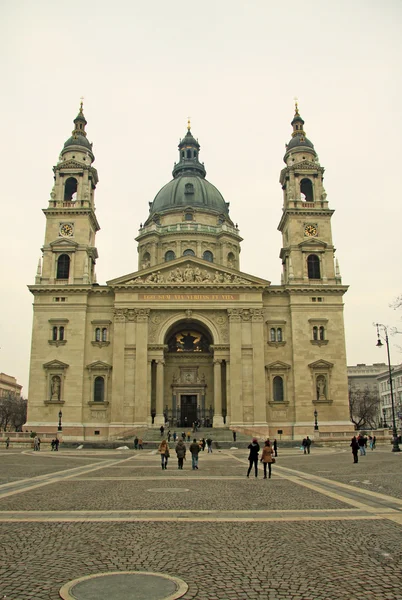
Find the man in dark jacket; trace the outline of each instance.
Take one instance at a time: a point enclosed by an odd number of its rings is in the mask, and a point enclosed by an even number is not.
[[[198,455],[200,451],[200,447],[198,443],[197,442],[196,438],[194,438],[192,443],[189,448],[190,451],[192,456],[192,468],[193,470],[197,469],[198,471]]]
[[[253,439],[251,443],[248,447],[249,451],[249,458],[248,456],[249,463],[249,467],[247,472],[247,476],[248,478],[254,463],[255,473],[255,477],[258,477],[258,452],[259,454],[260,447],[256,438],[253,438]]]

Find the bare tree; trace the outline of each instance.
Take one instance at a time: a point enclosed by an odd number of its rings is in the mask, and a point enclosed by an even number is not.
[[[372,391],[368,387],[364,389],[356,388],[349,384],[349,405],[350,419],[354,424],[357,429],[363,429],[367,428],[371,429],[376,428],[378,420],[380,401],[377,393]]]
[[[17,431],[21,431],[22,425],[26,422],[27,412],[27,400],[10,392],[5,396],[0,399],[0,428],[7,432],[11,427]]]

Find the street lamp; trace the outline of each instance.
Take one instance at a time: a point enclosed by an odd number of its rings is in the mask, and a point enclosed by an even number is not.
[[[59,421],[58,424],[58,431],[62,431],[62,411],[60,410],[58,414]]]
[[[382,329],[384,335],[383,339],[385,339],[387,350],[389,377],[391,399],[392,415],[393,439],[393,445],[392,452],[400,452],[398,441],[398,437],[395,416],[395,412],[393,392],[393,387],[391,366],[389,345],[388,332],[388,327],[382,324],[378,323],[376,324],[377,330],[377,347],[381,347],[384,345],[381,341],[380,329]],[[385,421],[385,414],[384,419]]]
[[[317,418],[318,416],[318,414],[317,410],[314,410],[314,417],[315,421],[314,426],[314,430],[317,431],[319,430]]]

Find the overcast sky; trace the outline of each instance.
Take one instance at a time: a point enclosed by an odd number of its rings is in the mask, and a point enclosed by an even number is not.
[[[307,137],[312,141],[324,167],[329,206],[336,211],[332,219],[333,238],[344,284],[351,286],[344,298],[348,365],[386,361],[386,350],[376,348],[375,320],[402,329],[401,314],[388,306],[402,292],[401,245],[401,171],[402,41],[401,28],[402,6],[401,0],[275,1],[206,0],[194,3],[176,0],[53,1],[2,0],[0,7],[1,112],[2,228],[1,243],[0,371],[17,377],[27,396],[33,298],[26,286],[33,283],[44,237],[45,221],[42,209],[47,207],[53,180],[52,168],[72,130],[81,95],[100,180],[96,192],[96,208],[101,230],[97,235],[97,275],[99,284],[137,270],[137,236],[139,224],[147,219],[149,202],[170,178],[173,164],[178,158],[177,143],[186,134],[187,116],[191,116],[192,132],[199,140],[208,178],[230,203],[230,214],[242,234],[241,270],[279,284],[281,236],[277,229],[283,207],[279,179],[286,144],[290,139],[295,95],[298,99]],[[391,337],[391,362],[401,363],[402,336]]]

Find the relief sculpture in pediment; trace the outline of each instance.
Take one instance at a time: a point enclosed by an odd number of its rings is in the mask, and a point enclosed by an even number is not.
[[[220,284],[249,284],[250,282],[239,276],[228,273],[224,273],[217,271],[213,274],[205,269],[188,264],[183,268],[177,267],[169,272],[163,273],[159,270],[150,274],[145,277],[140,276],[136,278],[126,282],[126,285],[137,284],[186,283]]]

